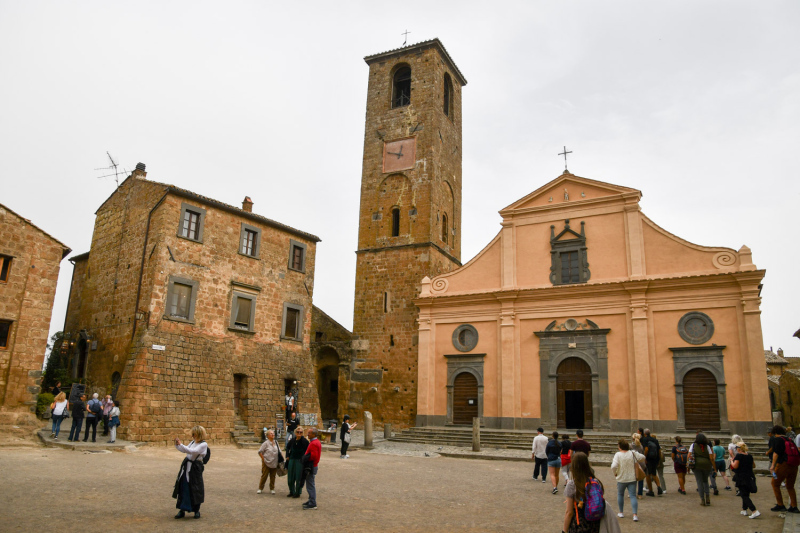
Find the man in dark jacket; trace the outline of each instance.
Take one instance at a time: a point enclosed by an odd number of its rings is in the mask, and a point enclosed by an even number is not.
[[[79,441],[81,429],[86,412],[87,407],[85,402],[86,398],[86,394],[82,394],[79,400],[70,404],[69,406],[71,410],[73,419],[68,441]]]
[[[295,430],[295,437],[289,441],[286,450],[286,455],[288,462],[288,479],[289,493],[287,497],[299,498],[302,490],[301,480],[303,468],[302,459],[309,445],[309,441],[303,437],[303,428],[299,427]]]

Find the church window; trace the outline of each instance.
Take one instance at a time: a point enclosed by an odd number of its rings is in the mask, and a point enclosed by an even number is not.
[[[445,115],[449,117],[451,114],[452,96],[453,90],[451,78],[446,72],[444,76],[443,89],[443,110]]]
[[[551,224],[551,257],[550,280],[554,285],[584,283],[588,281],[590,277],[585,232],[585,224],[581,221],[581,228],[579,233],[570,228],[569,220],[565,220],[565,228],[556,236],[555,226]]]
[[[0,255],[0,282],[7,282],[8,280],[11,265],[12,261],[12,257]]]
[[[178,236],[198,242],[202,242],[204,221],[205,217],[205,210],[201,208],[184,203],[181,210],[181,221],[178,233]]]
[[[260,245],[261,229],[243,223],[241,224],[240,249],[240,253],[251,257],[258,257]]]
[[[254,331],[254,322],[256,298],[255,295],[237,292],[233,292],[233,297],[230,328],[248,331]]]
[[[399,236],[400,230],[400,212],[399,208],[393,208],[392,211],[392,227],[391,236],[396,237],[394,236]]]
[[[198,285],[198,282],[184,278],[170,277],[167,288],[166,317],[173,320],[189,322],[193,322]]]
[[[5,349],[8,347],[8,343],[12,322],[3,320],[0,323],[0,349]]]
[[[305,272],[306,245],[294,240],[290,240],[290,246],[289,269],[301,272]]]
[[[411,78],[411,68],[406,66],[398,69],[394,74],[393,81],[392,108],[394,108],[406,106],[410,104]]]
[[[446,245],[448,242],[448,219],[446,214],[443,214],[442,219],[442,240]]]
[[[302,341],[303,333],[303,320],[304,310],[303,306],[289,303],[284,303],[284,307],[281,338],[287,340]]]
[[[462,324],[455,329],[452,336],[452,343],[456,349],[462,352],[468,352],[476,347],[479,339],[478,333],[476,328],[470,324]]]

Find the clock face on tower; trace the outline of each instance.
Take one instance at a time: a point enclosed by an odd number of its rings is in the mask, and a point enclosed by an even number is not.
[[[386,173],[415,168],[416,137],[410,138],[402,139],[384,143],[383,164],[383,172]]]

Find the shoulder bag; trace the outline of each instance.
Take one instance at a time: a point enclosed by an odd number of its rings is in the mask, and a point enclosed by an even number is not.
[[[642,468],[638,461],[636,461],[635,455],[631,451],[631,456],[633,460],[634,464],[635,474],[637,482],[642,481],[646,478],[646,474]]]
[[[344,434],[344,442],[348,443],[348,445],[351,441],[351,434],[348,432]]]

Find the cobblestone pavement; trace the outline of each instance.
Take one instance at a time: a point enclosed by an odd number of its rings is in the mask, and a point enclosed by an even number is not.
[[[175,508],[171,493],[182,455],[172,448],[146,447],[134,452],[78,451],[50,448],[3,448],[0,452],[0,466],[6,490],[0,491],[1,531],[63,530],[142,531],[171,531],[223,529],[233,531],[379,531],[560,531],[564,512],[563,488],[554,496],[547,483],[532,480],[532,464],[507,461],[469,460],[435,457],[436,451],[420,450],[401,443],[377,442],[374,451],[354,449],[349,460],[341,460],[337,451],[324,451],[317,480],[319,510],[305,512],[299,507],[304,499],[287,499],[286,477],[277,480],[276,495],[256,494],[260,465],[255,451],[225,446],[212,446],[213,456],[205,471],[206,501],[202,508],[203,519],[174,520]],[[753,500],[765,516],[754,521],[739,515],[740,501],[729,491],[713,497],[711,508],[700,507],[693,480],[687,480],[687,497],[676,493],[676,476],[667,474],[668,493],[662,497],[640,499],[640,524],[631,522],[629,501],[625,500],[627,517],[621,520],[622,531],[686,532],[714,530],[749,533],[781,532],[784,520],[768,510],[774,502],[765,478],[759,480],[760,491]],[[615,483],[607,467],[596,469],[608,489],[609,510],[616,512]]]

